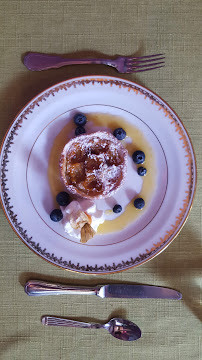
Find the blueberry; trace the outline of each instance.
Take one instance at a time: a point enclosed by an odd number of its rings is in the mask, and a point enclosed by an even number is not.
[[[145,202],[142,198],[138,198],[134,200],[134,206],[138,209],[142,209],[144,207],[145,203]]]
[[[147,169],[143,167],[139,167],[137,171],[138,173],[138,175],[143,176],[145,176],[147,172]]]
[[[126,137],[126,133],[124,129],[120,128],[118,128],[114,130],[113,134],[118,140],[122,140]]]
[[[68,193],[66,192],[61,192],[56,196],[56,200],[60,206],[67,206],[70,202],[70,197]]]
[[[86,131],[84,127],[80,126],[76,128],[75,133],[76,136],[84,134]]]
[[[133,161],[137,164],[142,164],[145,160],[145,155],[143,151],[137,150],[139,151],[135,151],[132,155],[132,157]]]
[[[57,222],[61,220],[62,220],[63,216],[62,211],[59,209],[55,209],[51,212],[50,216],[51,220],[55,222]]]
[[[86,124],[87,120],[86,116],[83,114],[79,113],[75,115],[74,118],[74,123],[78,126],[84,126]]]
[[[116,213],[120,213],[122,210],[122,206],[118,204],[116,204],[113,208],[113,212]]]

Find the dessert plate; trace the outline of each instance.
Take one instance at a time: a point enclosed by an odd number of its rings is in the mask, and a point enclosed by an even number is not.
[[[35,253],[45,260],[64,269],[85,273],[100,274],[121,271],[140,265],[151,259],[165,249],[177,235],[186,221],[193,202],[196,184],[196,163],[191,141],[180,119],[164,100],[151,91],[133,82],[118,78],[105,76],[88,76],[71,79],[55,85],[41,93],[28,103],[16,117],[5,136],[1,149],[1,201],[6,216],[13,229],[22,241]],[[63,189],[57,180],[58,176],[58,155],[64,144],[74,133],[71,124],[73,115],[78,111],[90,116],[90,119],[99,114],[99,116],[123,119],[123,127],[134,128],[135,134],[143,134],[146,141],[148,156],[152,165],[153,177],[147,186],[148,199],[144,211],[134,209],[122,220],[117,218],[117,226],[108,226],[108,231],[98,234],[86,244],[82,244],[64,232],[61,223],[53,223],[48,215],[56,205],[55,194]],[[139,193],[143,179],[132,174],[133,165],[129,160],[129,169],[124,187],[112,199],[108,198],[108,206],[122,202],[127,205],[127,201]],[[89,121],[87,130],[92,131],[98,129]],[[61,133],[63,136],[61,142],[56,141]],[[50,161],[52,161],[52,168],[50,172]],[[106,129],[103,122],[103,130]]]

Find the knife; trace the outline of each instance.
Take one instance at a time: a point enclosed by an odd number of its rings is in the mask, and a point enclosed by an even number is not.
[[[156,286],[147,285],[127,284],[117,284],[99,285],[94,287],[72,286],[68,285],[56,284],[34,280],[29,280],[25,285],[24,289],[26,293],[30,296],[58,295],[63,294],[71,295],[75,294],[82,295],[84,294],[89,295],[94,295],[98,296],[102,298],[138,298],[169,299],[178,300],[182,299],[182,294],[175,290],[168,288]]]

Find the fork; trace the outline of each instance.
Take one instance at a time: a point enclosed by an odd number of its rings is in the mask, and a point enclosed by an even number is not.
[[[165,58],[164,54],[149,55],[145,56],[135,57],[127,57],[119,56],[114,59],[107,59],[99,58],[101,59],[91,58],[75,59],[62,57],[58,55],[52,55],[40,53],[28,52],[24,58],[24,64],[29,70],[34,71],[38,71],[45,70],[53,68],[59,68],[67,65],[86,64],[104,64],[115,68],[120,73],[133,73],[146,71],[156,69],[165,66],[163,61]]]

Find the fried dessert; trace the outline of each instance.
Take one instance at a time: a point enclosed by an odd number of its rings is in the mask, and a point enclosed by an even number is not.
[[[105,131],[99,131],[92,134],[82,135],[70,140],[65,146],[61,155],[60,162],[60,169],[61,177],[68,192],[87,199],[102,199],[113,195],[121,186],[124,182],[127,170],[127,157],[128,153],[120,141],[116,139],[113,135]]]

